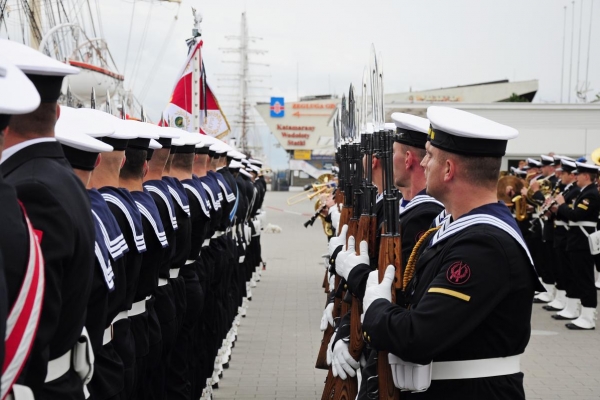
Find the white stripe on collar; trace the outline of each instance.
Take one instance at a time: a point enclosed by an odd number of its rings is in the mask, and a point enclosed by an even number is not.
[[[420,204],[427,203],[434,203],[439,205],[444,208],[444,205],[440,202],[434,198],[428,195],[419,195],[411,199],[407,205],[401,209],[400,214],[400,215],[407,211],[408,210]]]
[[[206,206],[205,201],[200,194],[195,187],[186,183],[183,183],[183,186],[187,189],[191,191],[196,197],[201,206],[202,209],[205,215],[210,218],[210,214]],[[209,200],[206,200],[207,204]]]
[[[114,280],[114,272],[111,265],[109,260],[106,260],[103,256],[102,252],[97,242],[95,242],[95,252],[96,258],[103,272],[104,278],[109,290],[111,290],[115,287]]]
[[[156,186],[150,185],[144,185],[144,189],[145,188],[150,192],[157,193],[155,194],[159,195],[164,202],[166,204],[171,221],[172,227],[176,230],[178,229],[177,220],[174,211],[171,206],[171,204],[164,193],[158,188]]]
[[[94,210],[91,210],[99,225],[100,226],[105,243],[113,259],[114,260],[118,259],[124,252],[128,250],[128,246],[122,234],[122,233],[117,237],[111,241],[105,226],[103,222]]]
[[[460,218],[457,221],[451,222],[451,215],[449,214],[442,219],[438,225],[442,227],[434,234],[429,246],[433,246],[445,240],[459,232],[471,226],[483,224],[494,226],[504,231],[514,238],[517,242],[525,251],[532,265],[534,265],[533,261],[527,246],[520,235],[509,225],[505,222],[498,218],[487,214],[476,214]],[[440,216],[438,216],[435,221],[438,222]]]
[[[223,182],[219,179],[217,179],[217,181],[219,184],[224,193],[225,193],[227,202],[229,203],[236,199],[236,196],[232,193],[228,193],[226,188]]]
[[[170,193],[175,200],[187,215],[190,216],[189,204],[188,206],[184,205],[182,200],[178,192],[173,188],[169,185],[168,184],[168,188]]]
[[[203,187],[205,190],[209,195],[212,201],[213,207],[215,210],[219,210],[220,208],[220,202],[218,202],[216,201],[213,193],[209,186],[206,183],[202,182],[201,182]],[[221,192],[217,195],[221,196]]]
[[[121,209],[129,223],[133,233],[136,247],[140,253],[146,250],[145,240],[144,239],[143,232],[139,234],[136,231],[134,221],[127,208],[120,199],[113,195],[106,193],[102,193],[103,198],[108,202],[114,204]]]
[[[145,207],[141,202],[135,201],[136,204],[141,214],[150,222],[157,237],[163,248],[168,246],[168,242],[166,238],[166,235],[164,231],[163,232],[159,231],[158,225],[150,212]]]

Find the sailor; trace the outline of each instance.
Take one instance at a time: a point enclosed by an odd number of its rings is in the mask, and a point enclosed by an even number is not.
[[[553,253],[553,245],[554,223],[552,214],[546,216],[541,214],[541,210],[547,203],[547,199],[553,194],[558,180],[555,174],[555,160],[553,156],[541,155],[541,176],[530,182],[530,187],[533,192],[533,197],[538,203],[538,220],[535,222],[539,225],[541,234],[541,244],[539,261],[536,266],[542,280],[542,284],[546,290],[538,294],[534,298],[534,303],[550,303],[554,298],[556,293],[554,271],[556,268]],[[551,193],[545,193],[540,190],[540,182],[544,182],[547,188]]]
[[[158,286],[153,293],[154,307],[160,326],[162,341],[162,348],[160,352],[160,361],[155,367],[148,370],[147,379],[150,388],[148,397],[163,399],[166,395],[166,376],[170,366],[171,354],[176,342],[178,331],[180,327],[176,305],[176,298],[170,276],[170,271],[178,248],[176,237],[178,228],[175,204],[166,182],[162,180],[164,168],[169,155],[169,150],[162,150],[162,144],[152,138],[146,151],[147,167],[143,182],[144,191],[148,192],[155,202],[164,230],[166,239],[169,245],[158,271]],[[179,137],[180,133],[171,128],[154,128],[155,132],[163,142]]]
[[[393,161],[395,186],[402,187],[404,206],[400,211],[401,252],[402,266],[407,282],[411,273],[411,268],[407,266],[411,253],[417,242],[434,231],[429,230],[433,220],[443,211],[444,205],[426,193],[426,180],[424,170],[421,163],[425,155],[425,146],[427,141],[430,123],[427,119],[404,113],[395,113],[391,115],[395,123],[396,131]],[[352,254],[354,246],[349,246],[348,253],[339,254],[336,263],[336,272],[340,273],[346,280],[350,291],[359,298],[363,298],[368,275],[376,266],[361,263],[367,260],[362,254],[368,254],[368,248],[365,242],[361,244],[360,254],[357,258]],[[365,368],[362,374],[362,382],[359,398],[370,398],[378,390],[377,379],[368,379],[377,374],[377,351],[371,351]],[[406,307],[403,293],[399,291],[396,295],[396,303]],[[340,349],[344,344],[336,344],[333,353],[334,358],[344,354]],[[339,359],[338,366],[348,360]]]
[[[124,237],[129,250],[127,254],[119,260],[124,264],[126,286],[124,299],[114,298],[116,315],[113,319],[111,325],[113,334],[111,344],[123,363],[123,376],[124,384],[123,397],[130,399],[136,391],[136,351],[132,325],[130,319],[144,312],[146,308],[145,300],[134,302],[139,279],[143,253],[147,250],[142,225],[142,217],[132,196],[127,189],[120,187],[119,174],[125,160],[125,152],[128,142],[136,137],[121,121],[115,121],[115,133],[102,139],[107,144],[113,147],[113,151],[101,153],[102,161],[95,169],[90,181],[90,187],[99,191],[106,202]],[[117,287],[113,293],[122,291],[122,287]],[[107,114],[108,118],[116,119]]]
[[[66,161],[60,145],[54,137],[54,129],[59,113],[57,102],[64,76],[78,73],[77,69],[50,58],[27,46],[0,38],[0,53],[22,70],[36,86],[41,98],[41,105],[31,113],[12,117],[5,131],[4,151],[0,162],[5,181],[16,188],[19,199],[23,204],[37,232],[46,265],[46,283],[42,314],[35,343],[27,369],[21,378],[33,391],[36,397],[48,399],[57,398],[84,398],[83,380],[72,367],[72,352],[83,334],[87,302],[91,288],[94,259],[94,241],[93,222],[88,198],[85,189]]]
[[[222,196],[217,183],[207,175],[214,152],[209,148],[218,140],[209,136],[203,136],[201,142],[196,145],[193,167],[193,179],[196,183],[196,188],[202,188],[207,199],[207,208],[210,214],[210,218],[205,239],[202,243],[200,256],[197,260],[197,273],[204,296],[204,305],[193,338],[193,345],[192,388],[193,398],[212,398],[212,378],[215,358],[218,350],[215,323],[217,316],[215,271],[218,267],[220,257],[218,243],[211,238],[215,235],[222,214],[221,203]],[[197,192],[202,195],[201,191]]]
[[[598,167],[594,165],[576,162],[577,185],[580,189],[580,192],[571,204],[567,203],[564,195],[559,195],[555,198],[558,205],[557,215],[564,220],[568,220],[569,228],[567,235],[567,250],[572,268],[572,295],[567,293],[566,308],[553,317],[556,319],[575,319],[570,323],[566,324],[567,328],[575,330],[586,330],[595,329],[597,298],[596,289],[594,285],[594,262],[588,237],[596,231],[600,209],[600,197],[596,183],[598,176]]]
[[[207,206],[207,198],[202,189],[198,189],[192,178],[192,171],[195,155],[195,145],[201,142],[203,135],[182,131],[180,138],[172,140],[171,146],[175,150],[169,174],[180,182],[184,188],[188,201],[190,213],[190,236],[184,263],[180,269],[178,277],[183,281],[186,305],[183,316],[183,323],[178,335],[171,359],[171,366],[167,375],[167,399],[186,399],[191,398],[192,390],[192,383],[190,377],[191,363],[193,359],[191,355],[193,334],[204,305],[204,294],[197,274],[196,261],[199,256],[203,242],[206,238],[208,223],[210,216]]]
[[[135,302],[145,302],[145,311],[130,318],[136,346],[136,376],[139,384],[137,388],[137,398],[145,399],[152,396],[153,389],[149,381],[154,369],[159,367],[162,348],[162,337],[159,320],[154,305],[156,301],[154,295],[158,287],[169,283],[166,279],[159,279],[159,271],[164,268],[165,257],[170,254],[168,238],[166,233],[161,215],[167,218],[167,227],[172,229],[169,213],[164,202],[155,203],[149,191],[143,188],[143,179],[147,166],[147,152],[151,139],[159,139],[158,127],[149,123],[132,120],[123,120],[119,122],[137,138],[129,140],[125,154],[125,161],[119,175],[119,185],[129,191],[134,200],[136,205],[142,216],[142,226],[146,249],[142,257],[141,271],[134,298]]]
[[[568,221],[563,215],[557,215],[558,206],[554,204],[551,209],[555,216],[554,223],[555,227],[554,236],[554,253],[556,270],[555,271],[557,293],[553,301],[542,307],[549,311],[560,311],[564,309],[568,302],[575,303],[575,299],[576,289],[572,288],[573,282],[573,268],[567,251]],[[555,170],[560,173],[560,179],[561,183],[564,187],[560,193],[563,197],[568,207],[572,209],[572,203],[579,194],[580,190],[576,182],[576,177],[574,174],[576,167],[575,160],[561,159],[561,166]],[[569,317],[575,317],[574,314]]]
[[[0,333],[4,339],[4,345],[0,345],[0,374],[3,383],[0,392],[0,399],[10,394],[14,387],[15,391],[24,391],[29,398],[34,398],[29,388],[15,384],[27,360],[27,356],[32,348],[41,311],[44,286],[44,264],[39,244],[33,228],[18,200],[16,190],[4,181],[0,173],[0,252]],[[11,115],[24,114],[35,111],[40,106],[40,96],[35,86],[18,67],[0,57],[0,101],[0,157],[4,142],[4,129],[8,126]],[[17,321],[16,315],[23,319],[26,328],[21,331],[14,329]],[[20,352],[8,352],[5,359],[5,349],[22,348]],[[30,303],[24,302],[30,295],[35,300]],[[18,302],[23,307],[14,307]],[[11,333],[6,337],[7,330]]]
[[[501,160],[506,150],[507,141],[516,137],[519,133],[514,129],[457,109],[433,106],[428,108],[427,116],[431,124],[424,162],[428,194],[445,204],[447,215],[439,220],[438,229],[412,251],[417,258],[415,272],[407,288],[409,310],[389,302],[395,268],[388,266],[383,281],[378,285],[377,272],[372,272],[368,279],[363,304],[364,313],[363,332],[366,341],[377,350],[390,352],[390,362],[397,386],[409,391],[407,398],[444,399],[484,398],[488,399],[525,398],[519,359],[529,339],[533,292],[539,282],[528,250],[511,215],[505,205],[497,200],[496,189]],[[415,373],[416,383],[403,382],[404,373]]]
[[[128,250],[126,243],[116,221],[110,212],[106,203],[98,191],[91,189],[88,193],[92,209],[95,233],[95,262],[91,294],[87,306],[86,326],[94,356],[91,360],[93,367],[93,374],[90,366],[85,382],[90,395],[95,399],[104,399],[118,396],[124,387],[122,362],[110,344],[113,333],[111,321],[118,312],[115,308],[113,299],[117,299],[116,304],[122,304],[125,292],[124,265],[117,262]],[[113,147],[94,138],[114,134],[114,124],[96,114],[107,114],[94,110],[76,110],[62,105],[60,116],[57,122],[55,132],[56,138],[61,145],[66,158],[83,185],[88,188],[92,172],[101,160],[99,153],[112,151]],[[117,283],[120,287],[117,292]]]

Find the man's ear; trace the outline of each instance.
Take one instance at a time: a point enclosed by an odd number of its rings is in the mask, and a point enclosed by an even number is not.
[[[405,166],[406,170],[410,170],[415,160],[414,155],[410,150],[407,150],[405,156]]]
[[[95,168],[99,166],[101,162],[102,158],[101,154],[99,153],[96,160],[94,167]]]
[[[148,161],[144,161],[143,168],[143,176],[144,178],[147,174],[149,169],[148,165]]]
[[[454,160],[450,159],[446,159],[445,164],[444,179],[445,183],[450,181],[455,177],[456,171],[456,164]]]
[[[126,161],[126,156],[124,153],[121,164],[120,169],[122,169]]]

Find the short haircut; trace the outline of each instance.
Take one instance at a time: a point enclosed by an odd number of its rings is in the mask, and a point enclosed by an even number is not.
[[[54,132],[54,128],[57,120],[57,112],[56,114],[57,104],[55,101],[50,103],[41,103],[39,107],[34,111],[30,113],[19,115],[13,115],[10,120],[9,124],[10,130],[19,135],[25,135],[33,133],[44,136],[52,136]]]
[[[145,150],[127,148],[125,153],[126,159],[124,164],[120,171],[120,177],[124,179],[137,179],[135,180],[143,179],[144,175],[144,165],[146,161],[147,155],[147,151]]]
[[[437,149],[441,151],[440,158],[440,162],[445,159],[454,159],[461,167],[461,177],[475,185],[490,188],[496,188],[500,173],[502,158],[498,157],[465,156]]]
[[[426,154],[426,150],[420,148],[407,145],[403,143],[399,143],[402,152],[405,153],[408,151],[410,151],[417,156],[418,160],[420,161],[424,158]]]
[[[175,153],[171,166],[171,168],[178,169],[186,171],[192,171],[194,161],[195,153]]]
[[[590,179],[592,182],[598,179],[598,175],[597,173],[583,172],[584,173],[589,175]]]

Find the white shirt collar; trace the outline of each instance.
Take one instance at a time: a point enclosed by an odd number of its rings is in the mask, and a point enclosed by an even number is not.
[[[56,142],[56,139],[53,137],[49,138],[41,138],[31,139],[20,143],[3,150],[2,154],[2,158],[0,160],[0,164],[4,163],[6,160],[19,151],[29,146],[40,143],[47,142]]]
[[[383,198],[383,193],[379,193],[378,195],[377,193],[376,199],[376,203],[379,203]]]

